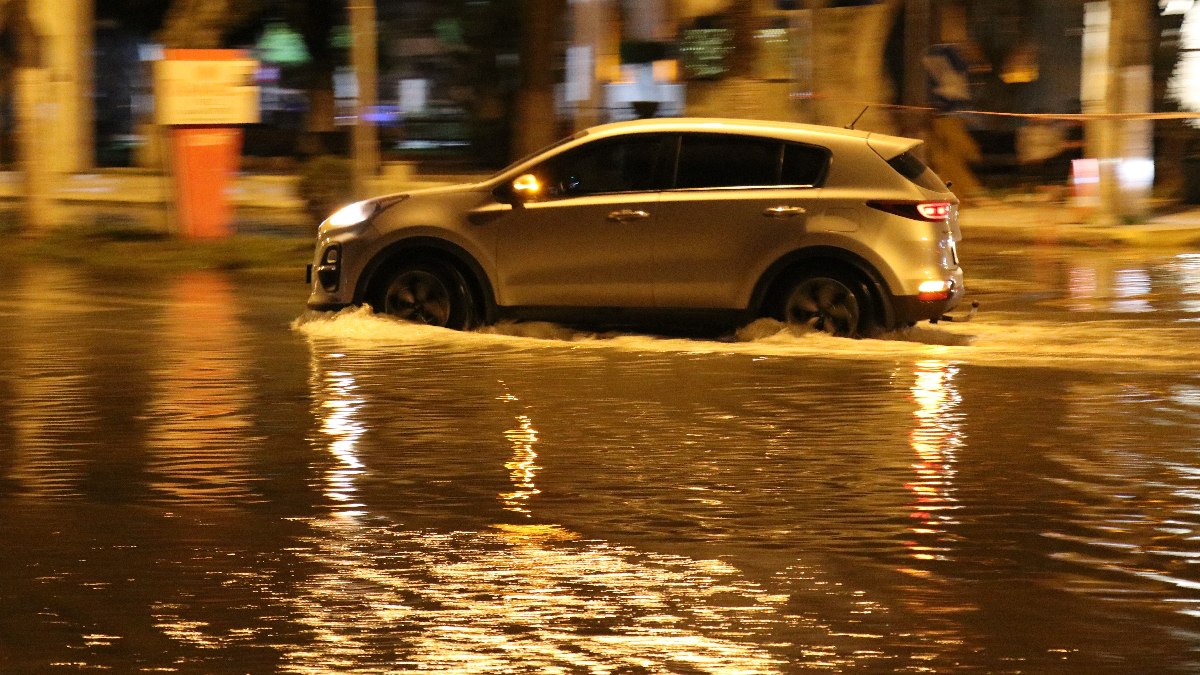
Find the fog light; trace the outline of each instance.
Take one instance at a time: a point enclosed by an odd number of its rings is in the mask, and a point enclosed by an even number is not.
[[[327,266],[323,265],[317,268],[316,273],[318,279],[323,289],[329,292],[333,292],[338,289],[339,271],[336,266]]]
[[[334,245],[326,249],[322,255],[320,265],[316,267],[316,275],[323,289],[329,292],[333,292],[337,290],[339,285],[340,269],[340,246]]]
[[[931,302],[945,300],[949,298],[953,289],[953,281],[935,280],[922,282],[918,288],[918,300],[925,302]]]

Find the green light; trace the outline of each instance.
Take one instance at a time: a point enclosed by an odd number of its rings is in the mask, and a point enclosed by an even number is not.
[[[721,77],[729,70],[726,59],[732,48],[732,31],[724,29],[695,29],[685,31],[680,50],[681,59],[689,77],[699,79],[713,79]]]
[[[279,22],[275,22],[267,25],[257,45],[257,50],[263,62],[284,65],[298,65],[310,62],[311,58],[300,35],[289,28],[284,24]]]

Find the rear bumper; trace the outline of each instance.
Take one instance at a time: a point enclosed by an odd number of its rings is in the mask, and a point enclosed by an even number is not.
[[[949,282],[951,287],[949,297],[942,300],[929,301],[920,299],[918,295],[894,295],[890,297],[893,319],[896,326],[900,326],[925,321],[937,320],[958,306],[962,301],[965,295],[964,275],[961,267],[946,271],[946,276],[941,278]]]
[[[895,312],[897,325],[902,325],[924,321],[938,320],[959,305],[961,301],[961,293],[946,300],[933,302],[921,301],[915,296],[901,296],[893,298],[893,305]]]

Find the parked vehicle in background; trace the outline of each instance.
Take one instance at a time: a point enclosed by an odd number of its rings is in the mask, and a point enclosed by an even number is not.
[[[595,326],[737,325],[763,315],[845,336],[862,336],[941,317],[960,302],[965,288],[958,258],[958,201],[943,181],[919,159],[920,140],[831,127],[745,120],[674,118],[608,124],[582,131],[475,184],[389,195],[350,204],[321,224],[310,274],[309,308],[328,311],[368,303],[375,311],[431,325],[465,330],[503,318],[546,320]]]

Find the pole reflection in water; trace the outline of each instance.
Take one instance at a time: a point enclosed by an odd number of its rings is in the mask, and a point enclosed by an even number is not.
[[[953,513],[960,508],[954,495],[957,455],[964,443],[958,409],[961,397],[954,383],[959,368],[941,360],[927,360],[916,363],[912,395],[919,408],[914,412],[916,426],[910,434],[910,442],[919,460],[912,466],[918,477],[906,486],[915,493],[915,500],[911,517],[917,522],[910,528],[917,538],[909,544],[914,559],[950,561],[951,528],[959,523]]]
[[[1200,254],[1181,254],[1175,258],[1173,268],[1183,295],[1181,303],[1181,310],[1200,315]],[[1193,317],[1190,321],[1200,321],[1200,318]]]
[[[1155,310],[1149,298],[1152,292],[1151,277],[1145,269],[1130,268],[1117,271],[1114,276],[1113,293],[1115,297],[1111,305],[1112,311],[1121,313],[1150,312]]]
[[[1200,293],[1200,254],[1179,254],[1168,259],[1124,260],[1107,253],[1100,255],[1079,255],[1063,263],[1067,267],[1065,286],[1067,309],[1078,312],[1110,312],[1118,314],[1140,314],[1156,312],[1181,312],[1194,314],[1200,311],[1200,301],[1195,300]],[[1182,319],[1196,321],[1195,317]]]
[[[1156,308],[1152,302],[1154,295],[1153,283],[1149,271],[1143,267],[1113,267],[1114,261],[1101,258],[1088,260],[1088,265],[1078,263],[1071,265],[1068,275],[1069,308],[1074,311],[1085,312],[1106,311],[1123,314],[1153,312]],[[1164,306],[1156,309],[1170,309]]]
[[[80,307],[74,296],[76,289],[88,286],[79,272],[62,268],[48,268],[41,271],[36,282],[19,284],[19,302],[25,310],[12,316],[19,334],[36,335],[39,339],[17,341],[14,361],[9,366],[12,370],[12,421],[14,453],[9,476],[30,497],[62,497],[75,495],[90,450],[98,445],[95,429],[99,416],[95,404],[97,388],[80,364],[88,362],[92,351],[85,332],[60,330],[64,313],[75,314],[93,310]]]

